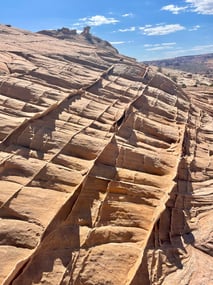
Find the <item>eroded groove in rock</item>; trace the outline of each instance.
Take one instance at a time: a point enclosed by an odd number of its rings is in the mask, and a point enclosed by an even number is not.
[[[213,228],[211,223],[213,194],[212,189],[212,137],[213,131],[212,110],[208,103],[211,98],[211,94],[195,93],[193,90],[187,125],[184,136],[181,159],[180,160],[176,178],[176,184],[170,194],[170,198],[166,204],[166,208],[160,217],[154,228],[146,249],[146,253],[132,285],[141,284],[142,280],[147,280],[146,283],[157,284],[211,284],[213,275],[212,266],[212,236]],[[207,268],[206,264],[210,265]]]
[[[82,35],[73,35],[67,40],[61,40],[50,37],[1,26],[0,61],[0,101],[1,109],[0,134],[1,144],[0,163],[1,167],[0,226],[0,279],[2,284],[30,285],[35,284],[112,284],[117,285],[170,284],[177,279],[180,284],[182,274],[190,274],[191,265],[200,253],[206,261],[212,253],[210,213],[212,202],[211,190],[212,184],[212,111],[208,103],[209,95],[205,94],[200,105],[199,96],[191,92],[188,96],[169,79],[130,58],[119,55],[113,47],[94,38],[89,40]],[[207,229],[202,228],[202,221],[208,221]],[[11,46],[15,36],[17,41]]]

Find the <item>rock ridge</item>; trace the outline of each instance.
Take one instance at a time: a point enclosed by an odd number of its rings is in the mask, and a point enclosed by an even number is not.
[[[5,285],[57,284],[94,285],[203,284],[212,284],[212,266],[207,268],[205,264],[212,264],[212,223],[213,125],[212,92],[208,90],[198,92],[192,89],[185,93],[170,79],[149,67],[119,53],[111,45],[88,43],[84,35],[77,35],[72,31],[61,29],[55,35],[70,34],[70,40],[62,40],[51,35],[34,33],[1,25],[0,62],[0,151],[1,168],[0,225],[0,282]]]

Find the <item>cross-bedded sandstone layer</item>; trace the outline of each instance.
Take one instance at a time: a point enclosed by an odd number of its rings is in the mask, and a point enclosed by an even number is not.
[[[88,285],[211,284],[212,244],[212,227],[213,126],[212,93],[208,92],[200,94],[192,91],[186,94],[172,81],[148,67],[120,54],[109,45],[91,43],[82,35],[77,35],[74,41],[61,40],[0,25],[0,117],[0,158],[1,162],[0,229],[0,282],[5,285],[57,284]]]

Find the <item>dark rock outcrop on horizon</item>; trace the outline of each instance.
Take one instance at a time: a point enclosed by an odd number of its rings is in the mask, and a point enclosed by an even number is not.
[[[38,31],[37,33],[41,34],[46,35],[60,39],[61,39],[74,42],[74,41],[84,43],[88,45],[89,44],[96,45],[94,46],[104,48],[110,50],[111,50],[116,53],[118,53],[117,49],[110,44],[110,43],[95,36],[91,34],[89,26],[86,26],[81,33],[77,33],[77,30],[64,27],[60,29],[54,30],[46,30]]]
[[[185,92],[170,79],[148,66],[120,54],[109,44],[99,44],[89,43],[85,35],[78,35],[72,32],[68,40],[37,33],[32,33],[0,24],[0,162],[1,166],[0,195],[0,283],[4,285],[30,285],[35,284],[52,285],[191,285],[212,284],[213,269],[212,224],[213,203],[213,126],[212,87],[203,91],[190,90]]]

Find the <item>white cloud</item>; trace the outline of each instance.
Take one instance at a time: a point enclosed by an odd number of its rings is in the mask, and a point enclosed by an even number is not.
[[[83,32],[83,30],[79,29],[78,29],[75,31],[79,34]]]
[[[176,45],[176,42],[167,42],[169,43],[165,43],[151,44],[146,44],[143,46],[148,47],[152,47],[155,46],[153,47],[158,46],[172,46]]]
[[[187,6],[181,7],[176,6],[172,4],[164,6],[160,9],[162,10],[169,11],[173,13],[174,14],[179,14],[181,12],[186,10],[187,8]]]
[[[81,25],[78,21],[77,23],[75,23],[74,22],[73,27],[77,27],[82,26],[82,23]]]
[[[120,29],[117,31],[122,32],[132,32],[136,30],[136,26],[135,28],[134,26],[129,28],[124,29]]]
[[[124,41],[113,41],[115,42],[110,42],[110,44],[114,45],[118,45],[123,44],[126,42]]]
[[[171,42],[169,43],[152,44],[144,44],[144,46],[145,50],[150,51],[162,50],[169,49],[173,49],[176,44],[175,42]]]
[[[162,7],[161,10],[168,11],[172,12],[174,14],[178,14],[185,11],[189,12],[189,11],[198,13],[199,14],[213,15],[213,0],[185,0],[185,3],[188,5],[186,6],[177,6],[173,4],[170,4]]]
[[[199,29],[200,27],[200,25],[197,25],[193,26],[193,27],[188,30],[190,31],[195,31]]]
[[[80,23],[73,24],[76,26],[83,25],[81,24],[92,26],[98,26],[106,24],[114,24],[120,21],[114,18],[108,18],[102,15],[96,15],[96,16],[81,18],[80,21],[79,19]]]
[[[132,17],[133,15],[134,14],[130,12],[130,13],[123,14],[122,17]]]
[[[213,44],[208,44],[210,45],[199,45],[191,47],[192,48],[184,49],[180,48],[175,50],[176,51],[167,51],[167,56],[171,57],[175,57],[184,55],[201,54],[205,53],[209,53],[213,52]]]
[[[181,24],[170,24],[166,25],[156,25],[155,27],[148,25],[147,25],[143,27],[138,28],[143,31],[143,34],[150,36],[166,35],[167,34],[173,33],[178,31],[185,30],[185,27],[180,25]]]
[[[190,50],[195,51],[199,51],[212,52],[213,50],[213,44],[208,44],[210,45],[201,45],[195,46]]]
[[[135,41],[129,40],[131,41],[115,41],[109,42],[113,45],[117,45],[124,44],[130,44],[134,42]]]
[[[211,0],[185,0],[185,2],[190,4],[190,6],[192,9],[192,11],[199,13],[197,14],[201,14],[212,15],[213,13],[213,1]]]

